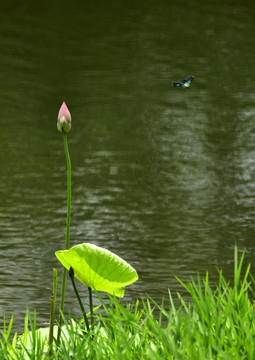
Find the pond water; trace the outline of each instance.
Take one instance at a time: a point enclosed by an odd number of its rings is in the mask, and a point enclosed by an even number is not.
[[[150,294],[158,303],[170,288],[174,296],[182,290],[174,275],[186,281],[199,272],[202,276],[208,269],[212,284],[218,281],[217,267],[222,269],[226,278],[231,281],[233,274],[234,246],[237,242],[239,252],[246,251],[245,263],[254,262],[255,202],[255,64],[254,59],[255,7],[252,1],[157,1],[76,1],[45,1],[40,8],[30,1],[1,3],[0,8],[0,200],[0,318],[14,316],[15,329],[22,329],[26,307],[37,310],[38,326],[48,321],[53,267],[58,269],[60,291],[61,267],[53,253],[65,247],[66,195],[66,167],[62,135],[56,129],[57,114],[62,102],[66,101],[72,115],[72,130],[68,136],[72,165],[72,189],[71,246],[83,242],[90,242],[108,249],[122,257],[137,269],[140,279],[126,290],[124,301],[132,301]],[[66,307],[79,315],[77,300],[72,296],[71,282],[67,281]],[[191,76],[195,77],[190,89],[174,88],[172,83]],[[84,304],[88,303],[86,290],[81,287]]]

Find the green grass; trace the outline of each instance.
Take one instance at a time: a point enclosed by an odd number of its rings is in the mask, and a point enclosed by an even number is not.
[[[200,276],[186,284],[179,280],[189,294],[191,299],[188,303],[178,294],[179,306],[175,305],[170,292],[167,304],[158,304],[150,298],[140,302],[123,306],[116,298],[110,296],[108,305],[99,297],[102,305],[100,310],[95,313],[95,324],[92,330],[88,333],[82,324],[78,324],[70,317],[65,323],[59,344],[54,336],[53,356],[49,358],[48,337],[48,329],[44,332],[36,329],[36,316],[30,318],[28,313],[25,320],[25,335],[19,340],[17,334],[11,339],[11,329],[13,320],[1,331],[0,346],[0,359],[88,359],[112,359],[116,360],[133,359],[182,359],[206,360],[215,359],[233,360],[238,359],[255,359],[255,334],[254,287],[255,281],[250,272],[250,266],[244,271],[243,266],[244,253],[238,263],[237,249],[235,249],[234,283],[232,287],[224,278],[220,270],[218,285],[213,288],[209,283],[209,277],[208,273],[202,280]],[[27,332],[29,323],[31,331]]]

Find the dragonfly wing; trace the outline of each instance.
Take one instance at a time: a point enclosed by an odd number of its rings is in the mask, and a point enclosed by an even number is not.
[[[195,77],[191,77],[186,81],[185,86],[188,87],[189,87],[191,83],[194,78]]]

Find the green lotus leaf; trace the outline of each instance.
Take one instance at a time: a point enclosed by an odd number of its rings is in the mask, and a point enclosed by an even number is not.
[[[54,253],[63,266],[68,270],[72,267],[74,271],[74,276],[86,286],[94,290],[106,292],[119,297],[124,297],[124,290],[125,286],[129,285],[138,280],[138,276],[136,270],[124,260],[115,254],[105,249],[89,243],[83,243],[78,245],[77,245],[68,250],[61,250]]]
[[[35,330],[35,335],[34,331],[30,331],[21,335],[18,339],[17,343],[23,352],[25,347],[27,353],[21,355],[24,355],[19,359],[31,359],[32,357],[31,353],[33,352],[34,344],[36,338],[38,342],[40,341],[43,346],[43,351],[45,355],[49,349],[48,339],[49,335],[49,327],[45,328],[39,328]],[[70,325],[66,325],[61,327],[61,338],[67,345],[70,340],[72,332],[74,330],[76,334],[79,333],[82,337],[83,333],[80,329],[80,326],[72,318]],[[55,338],[57,338],[58,325],[53,326],[53,333]],[[39,356],[35,358],[45,359],[47,357],[40,357]],[[56,345],[57,344],[53,343],[53,348],[56,349]],[[72,349],[69,350],[72,352]]]

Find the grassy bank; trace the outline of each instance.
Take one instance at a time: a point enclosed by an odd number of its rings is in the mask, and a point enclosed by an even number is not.
[[[199,276],[194,280],[187,284],[182,283],[192,299],[187,304],[179,294],[179,307],[175,306],[170,292],[167,300],[168,304],[157,304],[151,299],[123,307],[116,298],[110,297],[107,306],[101,298],[102,306],[95,315],[95,325],[89,332],[85,331],[83,325],[76,322],[70,317],[65,323],[59,344],[54,337],[54,343],[51,356],[49,352],[48,341],[48,329],[37,331],[36,326],[36,316],[31,317],[27,315],[25,321],[25,335],[19,339],[16,333],[13,339],[10,337],[12,322],[1,331],[0,359],[93,359],[204,359],[255,359],[255,329],[254,294],[253,287],[255,282],[250,272],[250,267],[242,271],[243,255],[238,265],[236,248],[235,253],[234,285],[230,286],[219,270],[219,282],[214,289],[210,286],[208,273],[202,280]],[[28,334],[28,328],[32,329]]]

